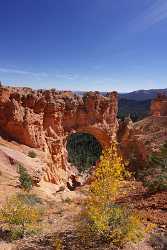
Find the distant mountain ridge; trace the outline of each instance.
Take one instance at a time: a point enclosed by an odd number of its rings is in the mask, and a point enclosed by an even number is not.
[[[127,93],[119,93],[119,97],[124,99],[140,101],[150,100],[155,98],[156,97],[158,93],[162,93],[167,94],[167,88],[163,89],[155,89],[143,90],[139,90]]]
[[[127,93],[119,93],[119,98],[122,99],[133,100],[138,101],[142,101],[154,99],[157,95],[159,93],[163,93],[167,94],[167,88],[163,89],[155,89],[143,90],[139,90]],[[75,91],[75,93],[80,95],[84,95],[85,92],[86,94],[86,91]],[[99,92],[103,95],[104,95],[108,92]]]

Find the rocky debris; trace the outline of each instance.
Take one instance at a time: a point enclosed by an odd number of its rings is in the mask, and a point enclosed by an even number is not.
[[[17,250],[31,250],[29,249],[36,250],[54,250],[55,248],[56,239],[61,242],[63,250],[119,250],[120,248],[119,248],[115,246],[111,243],[110,244],[106,242],[106,240],[98,236],[97,235],[96,240],[90,237],[86,242],[83,239],[76,231],[72,231],[68,230],[57,234],[51,234],[43,235],[36,237],[32,237],[22,241],[18,246]],[[138,243],[129,243],[124,247],[122,249],[125,250],[151,250],[155,249],[151,247],[151,243],[148,239],[144,239],[144,240]],[[158,249],[163,249],[165,250],[167,248],[160,248]],[[161,244],[155,244],[159,246]]]
[[[144,146],[143,147],[145,148],[145,152],[149,153],[155,151],[159,151],[159,148],[164,144],[167,139],[167,116],[158,116],[160,117],[155,116],[151,116],[135,123],[134,125],[135,137],[140,141],[141,141]]]
[[[154,248],[152,249],[159,249],[166,250],[167,248],[167,229],[165,224],[164,227],[159,228],[154,232],[152,233],[150,238],[149,241],[150,245]]]
[[[115,92],[110,93],[106,96],[102,96],[97,92],[89,92],[82,97],[75,94],[69,91],[41,90],[33,90],[29,88],[6,87],[2,86],[0,89],[0,131],[2,135],[33,148],[38,148],[44,151],[48,155],[49,163],[45,170],[44,180],[57,184],[59,184],[63,181],[66,182],[69,176],[74,173],[74,168],[70,166],[67,160],[66,140],[71,133],[80,132],[90,133],[97,138],[103,147],[108,146],[113,138],[115,138],[118,126],[117,121],[117,93]]]
[[[42,180],[43,174],[42,170],[38,169],[37,169],[35,170],[34,170],[32,175],[31,178],[32,176],[33,186],[39,186],[40,181]]]
[[[0,243],[0,249],[3,250],[17,250],[15,244],[11,243],[7,243],[2,241]]]
[[[71,175],[68,182],[67,183],[67,187],[70,191],[74,191],[76,188],[81,186],[81,184],[78,179],[77,176],[73,175]]]
[[[133,191],[132,191],[125,196],[121,195],[119,196],[118,201],[119,204],[130,204],[131,208],[132,208],[144,216],[145,221],[151,222],[161,228],[165,228],[166,231],[167,229],[167,191],[163,191],[155,193],[148,193],[148,192],[143,186],[141,182],[133,181],[135,182],[127,182],[126,185],[128,189],[129,185],[133,185]]]

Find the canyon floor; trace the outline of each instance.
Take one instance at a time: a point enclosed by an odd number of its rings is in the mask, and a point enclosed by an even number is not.
[[[82,202],[86,195],[88,186],[80,187],[74,191],[70,191],[65,187],[63,191],[58,191],[58,187],[53,184],[41,181],[39,187],[34,187],[31,192],[38,197],[40,202],[44,208],[45,212],[42,224],[42,231],[38,236],[33,236],[12,242],[8,241],[3,234],[0,234],[0,250],[55,250],[55,240],[58,234],[62,242],[64,250],[76,250],[93,249],[102,250],[113,249],[113,247],[103,244],[94,245],[93,241],[88,248],[85,248],[79,240],[76,232],[78,223],[78,216],[82,207]],[[161,246],[161,241],[164,236],[166,240],[167,222],[167,192],[163,192],[155,194],[148,194],[139,182],[134,181],[133,186],[135,187],[133,191],[125,197],[120,197],[118,202],[123,203],[125,202],[133,204],[133,207],[143,213],[147,221],[151,222],[157,225],[158,227],[154,233],[153,239],[153,244],[149,241],[150,235],[146,235],[145,239],[138,244],[134,245],[130,244],[125,247],[124,250],[138,250],[167,249]],[[2,205],[8,197],[17,192],[22,191],[19,187],[18,176],[15,166],[11,164],[11,158],[25,165],[33,165],[37,166],[45,163],[45,156],[42,151],[35,150],[37,157],[33,159],[27,156],[31,148],[24,145],[21,145],[13,141],[8,141],[2,138],[0,138],[0,205]],[[163,237],[157,238],[160,234]],[[130,183],[126,183],[127,187]]]

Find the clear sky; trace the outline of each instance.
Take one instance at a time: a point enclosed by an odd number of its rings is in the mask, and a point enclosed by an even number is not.
[[[0,80],[11,85],[28,86],[35,88],[49,88],[79,90],[97,90],[104,91],[117,90],[122,92],[126,92],[138,89],[161,88],[167,88],[167,0],[0,0]]]

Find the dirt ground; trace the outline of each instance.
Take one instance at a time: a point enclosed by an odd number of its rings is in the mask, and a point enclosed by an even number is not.
[[[33,189],[33,193],[40,197],[45,207],[46,211],[43,223],[43,229],[41,234],[37,236],[25,238],[25,239],[17,241],[13,244],[2,241],[0,243],[0,249],[9,250],[45,250],[54,250],[54,241],[58,232],[63,244],[63,250],[83,250],[87,248],[83,248],[82,244],[79,242],[75,233],[77,225],[78,215],[80,211],[81,207],[81,203],[85,196],[86,190],[87,192],[87,187],[81,188],[75,191],[63,190],[65,191],[57,192],[53,184],[45,183],[41,183],[41,187]],[[141,187],[139,183],[133,193],[122,200],[120,196],[120,202],[127,202],[133,204],[134,207],[145,214],[148,221],[152,222],[157,224],[159,229],[162,229],[162,231],[166,231],[167,227],[167,192],[158,193],[153,195],[146,195],[145,191]],[[148,240],[149,236],[147,235],[145,239],[138,244],[128,244],[123,250],[149,250],[156,249],[151,246]],[[113,246],[109,246],[105,244],[101,246],[93,246],[86,249],[105,250],[110,249],[114,249]],[[164,248],[158,248],[163,250]]]
[[[0,250],[57,250],[54,246],[56,237],[58,232],[63,244],[63,250],[83,250],[87,248],[82,246],[82,242],[79,242],[76,235],[76,231],[78,220],[78,214],[80,213],[82,201],[85,197],[88,188],[87,186],[79,188],[74,191],[69,191],[66,187],[64,191],[57,192],[58,188],[56,185],[42,181],[39,186],[33,188],[32,193],[39,197],[45,210],[45,214],[42,226],[42,233],[37,236],[27,238],[13,242],[5,242],[0,232]],[[167,239],[166,230],[167,232],[167,192],[162,192],[154,194],[148,194],[141,184],[137,182],[127,183],[127,187],[132,184],[134,188],[130,193],[124,197],[120,196],[118,202],[129,204],[142,213],[147,221],[156,224],[161,235],[163,234],[163,243]],[[3,149],[5,141],[0,141],[0,207],[10,195],[21,191],[18,184],[18,174],[11,164]],[[149,241],[149,236],[146,235],[145,239],[138,244],[128,244],[123,250],[147,250],[158,249],[167,250],[165,243],[157,246],[154,241],[155,248],[152,247]],[[12,149],[16,151],[15,157],[24,158],[20,153],[27,154],[29,148],[20,146],[16,144],[12,144]],[[88,249],[101,250],[114,249],[113,247],[103,244],[99,246],[91,245]],[[161,240],[158,235],[155,241],[160,244]],[[40,163],[39,159],[35,159],[37,165]],[[10,149],[8,153],[13,153]]]

